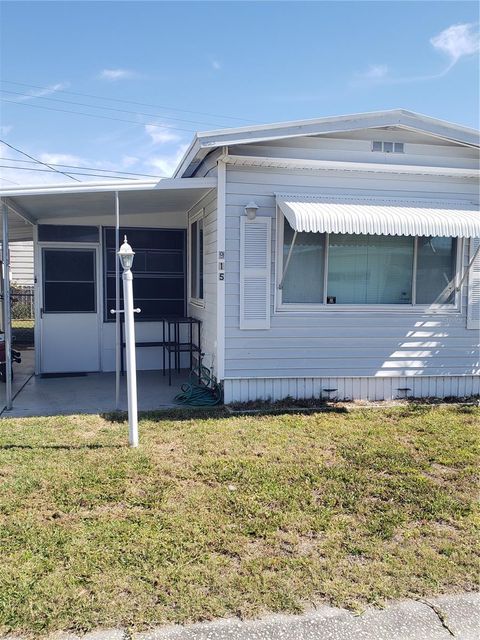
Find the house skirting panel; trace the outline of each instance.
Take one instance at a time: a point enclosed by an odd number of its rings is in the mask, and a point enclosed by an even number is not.
[[[467,375],[463,376],[369,377],[281,378],[228,379],[224,381],[224,403],[264,400],[276,401],[289,397],[300,399],[336,397],[340,400],[391,400],[407,396],[415,398],[430,397],[440,398],[453,397],[467,397],[480,395],[480,375]],[[328,393],[325,389],[337,389]]]

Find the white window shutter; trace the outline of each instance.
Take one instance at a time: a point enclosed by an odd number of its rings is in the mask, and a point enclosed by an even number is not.
[[[266,217],[256,217],[253,221],[242,216],[241,221],[240,248],[240,329],[270,329],[270,299],[271,295],[270,286],[271,260],[271,219]]]
[[[468,277],[468,292],[467,315],[467,329],[480,329],[480,251],[471,267]],[[469,260],[471,261],[480,244],[480,238],[472,238],[470,241],[470,255]]]

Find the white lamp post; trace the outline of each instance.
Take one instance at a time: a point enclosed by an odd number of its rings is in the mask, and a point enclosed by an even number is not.
[[[134,320],[133,295],[133,277],[131,269],[133,263],[134,253],[125,236],[124,241],[118,252],[119,259],[123,268],[123,273],[122,277],[123,283],[126,350],[127,389],[128,401],[129,443],[131,447],[137,447],[139,443],[138,432],[137,395],[136,370],[135,337]]]

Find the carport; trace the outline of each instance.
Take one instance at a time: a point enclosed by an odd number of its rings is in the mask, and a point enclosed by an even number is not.
[[[8,245],[12,240],[33,240],[35,256],[35,374],[43,373],[42,364],[47,351],[54,352],[46,340],[48,336],[41,326],[45,316],[42,299],[44,293],[41,272],[47,255],[58,257],[57,271],[62,267],[61,257],[68,261],[68,252],[83,250],[85,259],[90,249],[96,263],[96,280],[92,288],[100,302],[100,291],[105,298],[114,281],[114,294],[109,294],[108,303],[117,311],[121,309],[118,260],[113,257],[110,269],[114,269],[114,275],[108,283],[104,272],[107,268],[103,245],[106,237],[102,230],[107,227],[111,229],[110,238],[115,240],[115,248],[120,246],[120,228],[164,228],[167,235],[177,228],[186,229],[186,214],[205,195],[216,187],[216,178],[182,178],[157,181],[100,182],[4,189],[0,192],[2,217],[2,244],[4,258],[2,311],[6,348],[6,371],[11,371],[11,315],[9,290]],[[99,372],[109,370],[115,373],[115,386],[112,385],[111,408],[120,407],[120,366],[121,360],[120,313],[115,315],[115,336],[111,351],[113,368],[103,369],[103,354],[99,345]],[[63,328],[70,327],[73,332],[76,327],[92,336],[97,331],[90,316],[84,315],[74,319],[61,311],[50,316],[53,320],[49,331],[59,339],[58,354],[62,349]],[[47,226],[79,230],[99,228],[96,253],[91,238],[83,237],[78,244],[76,238],[64,238],[60,249],[48,237],[42,246],[42,233]],[[14,393],[11,378],[7,374],[5,388],[5,408],[11,410]],[[97,306],[98,326],[98,340],[101,345],[104,319],[100,318],[99,302]],[[79,358],[84,356],[81,343],[78,349]],[[50,254],[46,254],[41,246],[49,247]],[[110,321],[109,330],[114,328]]]

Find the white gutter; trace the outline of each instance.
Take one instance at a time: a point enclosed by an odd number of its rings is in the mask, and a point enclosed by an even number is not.
[[[422,175],[478,179],[480,172],[476,169],[406,165],[390,165],[378,163],[372,163],[314,160],[286,158],[276,158],[261,156],[228,155],[224,161],[228,164],[240,166],[251,166],[294,169],[301,169],[335,171],[349,171],[391,174]]]
[[[173,189],[212,188],[216,187],[216,178],[191,178],[173,179],[169,178],[163,180],[135,181],[131,181],[124,183],[98,182],[90,182],[80,183],[71,186],[66,184],[56,185],[43,185],[29,186],[21,188],[5,188],[0,191],[0,196],[9,197],[31,195],[41,195],[79,193],[112,192],[121,192],[145,190],[153,190],[157,191]]]
[[[5,188],[0,191],[0,195],[8,197],[13,196],[51,194],[60,194],[92,192],[125,191],[143,189],[152,189],[157,185],[158,180],[152,181],[132,181],[125,183],[115,183],[99,181],[94,183],[90,182],[79,183],[73,186],[69,184],[43,185],[35,185],[18,188]]]

